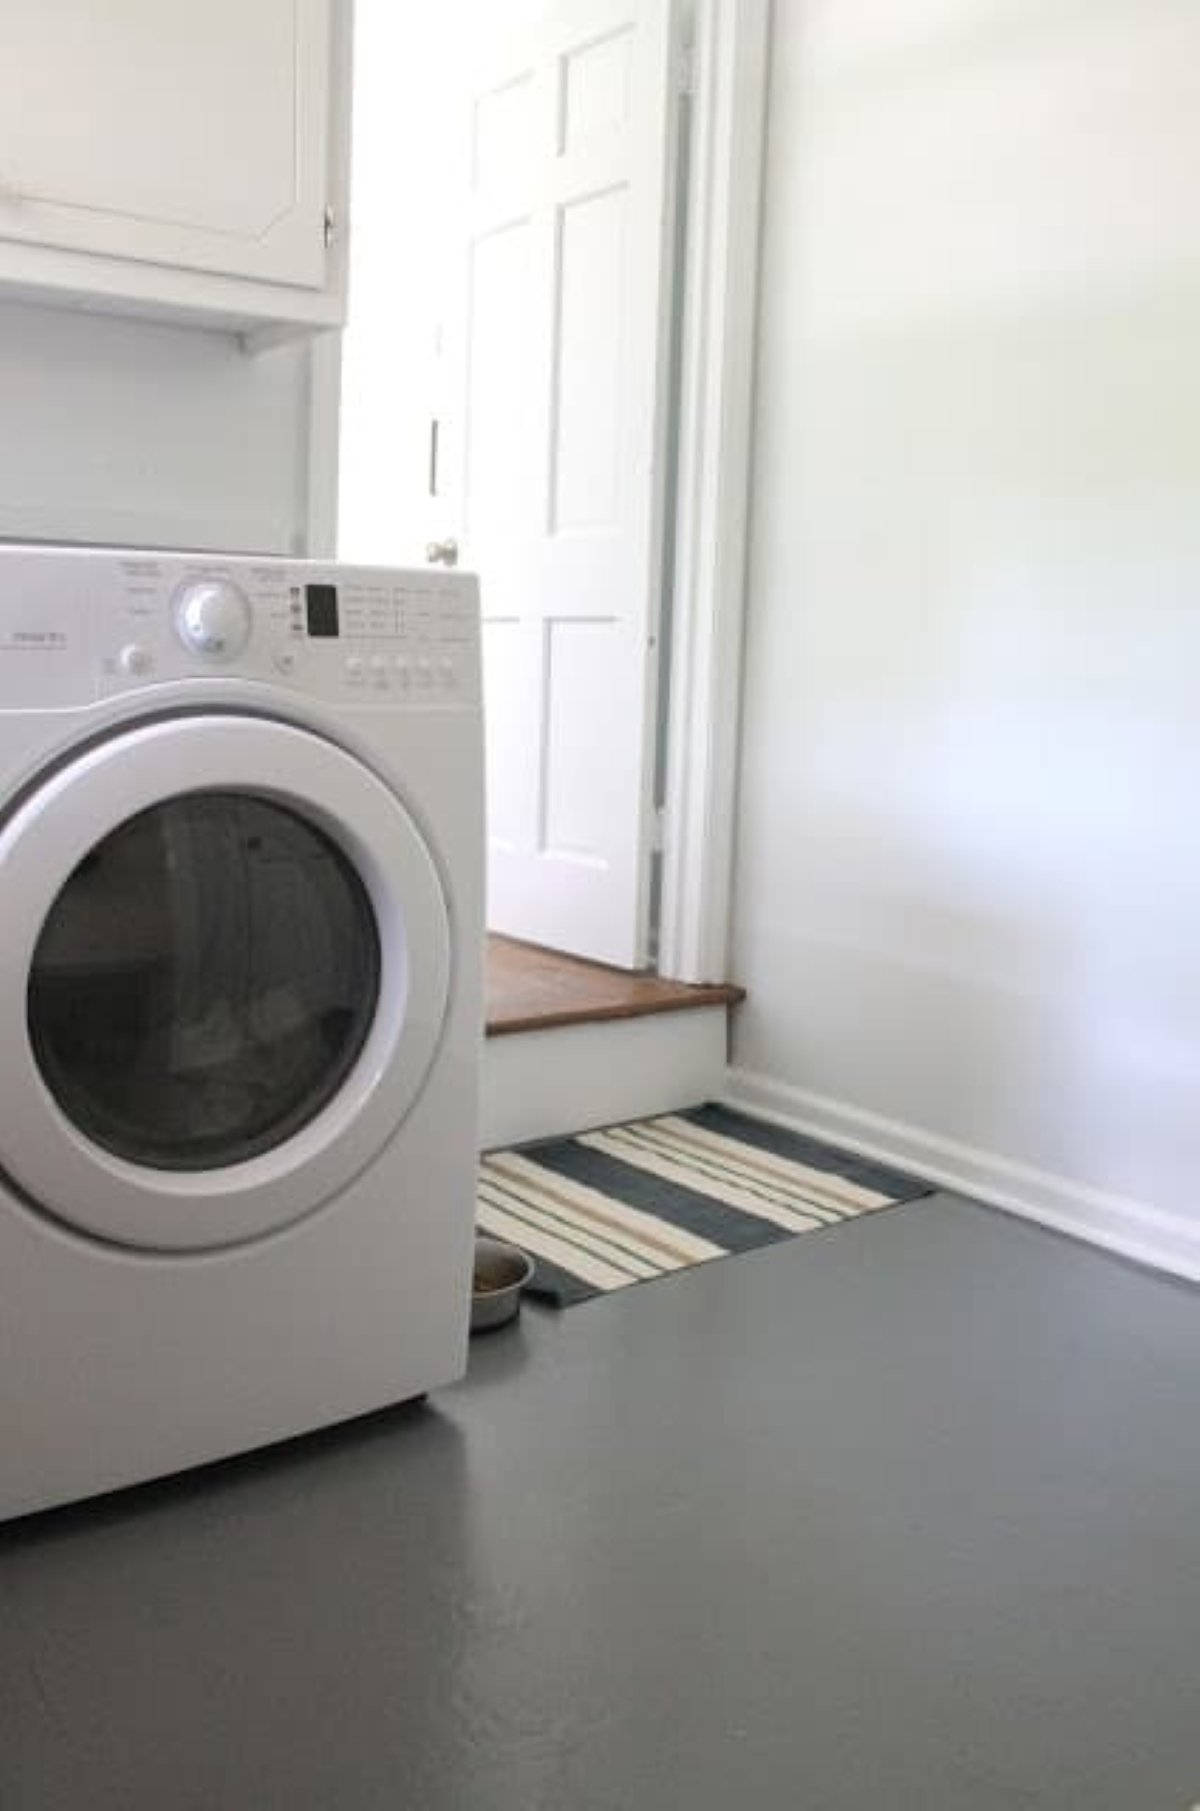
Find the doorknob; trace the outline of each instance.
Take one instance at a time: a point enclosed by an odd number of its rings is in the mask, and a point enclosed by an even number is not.
[[[440,541],[431,541],[426,548],[426,558],[429,563],[442,565],[448,567],[454,567],[458,564],[459,548],[455,538],[447,538]]]

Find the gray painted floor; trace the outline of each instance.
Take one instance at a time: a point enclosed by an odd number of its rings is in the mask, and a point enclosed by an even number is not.
[[[1200,1301],[1196,1293],[985,1211],[941,1197],[552,1316],[527,1312],[522,1328],[476,1342],[470,1379],[437,1399],[260,1457],[0,1532],[0,1807],[8,1811],[643,1811],[1014,1811],[1185,1811],[1200,1799]]]

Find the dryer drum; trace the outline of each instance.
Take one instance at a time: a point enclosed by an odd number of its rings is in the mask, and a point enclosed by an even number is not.
[[[64,1113],[89,1139],[128,1161],[162,1169],[203,1170],[245,1161],[285,1141],[322,1110],[354,1067],[370,1028],[379,994],[380,939],[370,896],[345,852],[297,809],[245,793],[206,792],[169,799],[129,818],[79,863],[53,904],[35,951],[27,999],[30,1041],[43,1075]]]

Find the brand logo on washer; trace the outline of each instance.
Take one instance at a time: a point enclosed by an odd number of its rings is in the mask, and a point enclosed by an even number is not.
[[[0,632],[0,649],[7,652],[33,652],[40,653],[65,651],[68,645],[68,637],[64,631],[43,628],[33,629],[13,628],[6,633]]]

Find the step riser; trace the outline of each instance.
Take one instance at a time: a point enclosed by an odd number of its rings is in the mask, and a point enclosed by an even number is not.
[[[727,1065],[727,1007],[718,1005],[686,1011],[542,1029],[486,1039],[482,1078],[482,1148],[489,1150],[700,1104],[720,1089]]]

